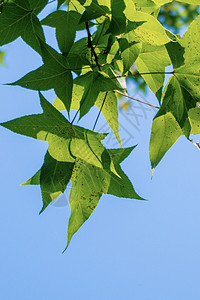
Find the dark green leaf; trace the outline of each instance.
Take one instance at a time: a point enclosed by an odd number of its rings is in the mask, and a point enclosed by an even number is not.
[[[47,152],[45,156],[44,163],[41,169],[40,182],[41,189],[43,201],[43,207],[41,211],[42,212],[49,204],[51,202],[59,196],[59,195],[65,191],[67,184],[68,184],[71,177],[74,166],[74,163],[70,162],[60,162],[51,157],[51,155]]]
[[[110,25],[107,31],[107,33],[111,33],[116,36],[123,34],[126,30],[126,18],[123,12],[124,11],[126,7],[124,1],[122,0],[111,0],[111,10],[112,16]]]
[[[78,26],[80,19],[81,15],[79,13],[72,11],[68,12],[62,11],[56,11],[49,15],[43,20],[41,21],[42,25],[47,25],[52,27],[56,27],[56,35],[59,47],[62,53],[67,54],[70,50],[74,42],[74,41],[76,34],[77,29],[78,31]]]
[[[38,19],[35,13],[35,7],[36,3],[40,4],[42,1],[36,1],[30,6],[29,1],[21,0],[16,0],[10,3],[6,3],[2,14],[0,14],[0,46],[10,43],[16,39],[21,36],[25,42],[38,52],[41,53],[40,44],[38,37],[42,40],[45,40],[42,28]],[[45,1],[46,6],[47,1]]]
[[[42,50],[42,56],[44,65],[36,70],[29,73],[19,80],[11,84],[14,85],[18,85],[25,88],[30,89],[41,91],[48,90],[54,88],[56,94],[63,102],[67,110],[71,109],[70,108],[72,92],[73,80],[68,60],[52,48],[46,44],[40,41]]]

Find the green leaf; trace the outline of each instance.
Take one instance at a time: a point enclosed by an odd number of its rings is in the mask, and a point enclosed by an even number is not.
[[[188,139],[191,129],[191,124],[189,119],[188,112],[191,108],[195,107],[198,101],[199,97],[199,84],[198,77],[191,75],[189,70],[185,65],[177,70],[182,70],[185,68],[189,73],[188,75],[182,74],[176,74],[176,76],[172,76],[166,88],[164,93],[163,102],[161,107],[153,122],[153,126],[152,131],[153,138],[151,143],[155,146],[150,146],[150,154],[152,165],[154,168],[165,153],[172,145],[180,135],[180,131],[182,128],[182,132]],[[174,119],[172,122],[173,131],[169,126],[167,131],[165,128],[162,133],[158,129],[160,125],[160,122],[164,122],[166,117],[167,112],[173,115]],[[153,151],[155,154],[155,147],[159,139],[162,140],[162,137],[167,138],[167,143],[162,146],[162,150],[158,149],[158,154],[156,159],[154,158]],[[175,119],[179,126],[178,128],[174,121]],[[160,121],[156,121],[157,119],[162,120]],[[163,117],[160,119],[161,115]]]
[[[190,26],[188,30],[185,34],[183,38],[179,40],[181,47],[175,42],[175,49],[180,49],[180,55],[179,59],[175,53],[167,45],[168,52],[173,63],[173,65],[177,67],[173,72],[173,75],[170,79],[167,85],[163,94],[163,101],[159,111],[154,120],[154,123],[159,116],[164,116],[170,112],[173,116],[178,124],[184,135],[189,139],[190,133],[195,131],[191,127],[191,120],[189,115],[189,111],[197,106],[199,102],[200,96],[200,78],[199,74],[200,66],[199,54],[196,48],[196,44],[198,44],[199,31],[200,25],[198,17]],[[172,145],[172,141],[175,142],[174,133],[172,130],[171,134],[168,130],[168,136],[171,141],[170,145]],[[154,134],[159,140],[159,132],[154,129]],[[162,154],[168,150],[168,147],[163,147]],[[192,124],[193,128],[195,128],[194,118],[193,120]],[[157,161],[155,165],[157,164],[159,160],[163,155],[161,155]],[[183,62],[183,56],[184,58],[184,65]],[[180,130],[176,130],[177,133]],[[153,160],[152,166],[155,160]],[[169,46],[172,48],[172,45]],[[177,134],[175,137],[179,135]]]
[[[68,11],[76,11],[80,13],[82,13],[84,11],[84,7],[81,5],[80,1],[76,0],[73,0],[73,4],[72,1],[70,1],[66,4],[68,4]]]
[[[155,4],[156,1],[146,0],[134,0],[135,6],[137,11],[140,11],[146,13],[151,14],[158,9],[158,5]]]
[[[111,34],[109,39],[108,42],[109,43],[110,43],[109,47],[109,51],[106,58],[106,62],[109,64],[111,64],[112,60],[113,61],[119,50],[119,43],[117,39],[118,38],[113,38],[113,37]],[[112,41],[112,42],[110,41],[111,39]]]
[[[72,176],[72,181],[73,185],[71,191],[69,201],[71,209],[71,214],[68,226],[68,237],[67,248],[73,235],[82,225],[89,217],[92,213],[97,205],[100,198],[102,194],[112,194],[116,196],[135,199],[144,200],[138,196],[128,178],[121,169],[119,165],[124,158],[127,157],[134,147],[126,149],[110,149],[108,150],[114,162],[115,166],[118,170],[120,174],[120,178],[110,172],[106,172],[105,170],[92,166],[80,159],[76,160],[74,170]]]
[[[172,76],[168,84],[164,95],[163,102],[163,103],[157,115],[157,116],[165,114],[167,112],[171,112],[182,129],[184,134],[188,137],[190,132],[190,123],[188,119],[188,110],[191,108],[196,106],[196,102],[195,100],[188,91],[188,89],[180,83],[178,76]]]
[[[73,80],[68,60],[45,43],[41,42],[42,54],[44,65],[40,67],[36,70],[29,73],[19,80],[11,84],[14,85],[18,85],[25,88],[30,89],[41,91],[50,90],[48,89],[54,88],[56,94],[63,102],[67,110],[69,110],[71,102],[72,90]]]
[[[62,53],[67,54],[70,50],[74,42],[74,41],[78,27],[81,15],[78,13],[74,11],[67,12],[63,11],[56,11],[51,14],[47,16],[44,20],[42,20],[41,24],[53,27],[56,27],[56,35],[59,47]]]
[[[152,45],[156,45],[158,46],[163,45],[169,42],[169,39],[164,29],[157,19],[150,15],[146,13],[140,12],[135,12],[130,18],[129,16],[129,21],[134,22],[145,22],[134,30],[133,30],[131,35],[129,39],[129,42],[133,41],[138,42],[142,42],[147,43]]]
[[[137,45],[139,44],[134,42],[130,44],[126,38],[122,38],[121,40],[120,38],[120,47],[122,51],[121,56],[123,63],[124,68],[123,72],[126,73],[133,65],[137,58],[139,54],[141,49],[140,50],[140,45]]]
[[[185,49],[177,42],[169,42],[171,43],[167,43],[165,46],[167,50],[172,63],[174,68],[178,68],[182,65],[184,64],[184,55]]]
[[[107,33],[111,33],[115,36],[118,36],[122,34],[126,31],[126,18],[123,12],[126,8],[125,4],[123,0],[111,0],[111,13],[112,15],[110,25],[107,31]]]
[[[199,107],[195,107],[197,108],[193,108],[189,110],[188,114],[191,126],[191,132],[189,133],[194,134],[200,134],[200,111]],[[198,104],[199,106],[199,103]]]
[[[40,170],[28,180],[24,183],[20,185],[40,185],[43,201],[43,206],[41,211],[39,212],[41,213],[44,211],[47,206],[61,194],[65,191],[67,184],[68,184],[71,177],[74,166],[74,163],[70,162],[61,162],[56,160],[52,157],[50,155],[48,151],[47,152],[45,156],[44,161],[44,162]]]
[[[44,112],[41,114],[27,116],[16,119],[0,124],[2,126],[14,132],[48,142],[49,144],[48,152],[55,160],[63,162],[74,162],[76,158],[80,158],[84,160],[88,163],[96,166],[100,168],[104,168],[110,170],[114,173],[117,174],[113,164],[105,148],[100,141],[107,136],[104,134],[96,133],[87,129],[77,126],[72,126],[62,114],[58,111],[40,94],[41,104]]]
[[[161,46],[143,45],[143,47],[136,62],[137,68],[140,73],[150,88],[157,97],[159,101],[161,99],[162,91],[163,86],[165,77],[165,67],[169,65],[171,63],[167,52],[165,46]]]
[[[62,193],[64,193],[65,190],[67,185],[68,184],[71,177],[74,166],[74,163],[68,162],[60,162],[51,157],[49,153],[47,152],[45,156],[44,163],[41,169],[40,182],[41,189],[43,201],[43,207],[41,211],[41,212],[55,199]]]
[[[182,134],[182,131],[177,122],[172,114],[172,113],[169,112],[165,114],[155,118],[153,122],[151,136],[149,152],[150,150],[150,156],[151,164],[153,169],[157,166],[160,161],[165,154],[176,141]]]
[[[33,9],[35,14],[39,14],[44,8],[47,5],[48,1],[49,0],[26,0],[30,3],[30,7],[32,11]]]
[[[70,193],[69,200],[71,210],[71,214],[68,226],[68,235],[67,248],[73,235],[79,229],[92,213],[97,205],[102,194],[110,194],[119,197],[143,200],[135,191],[129,179],[121,169],[120,164],[130,153],[135,147],[129,147],[131,148],[111,149],[107,150],[114,164],[120,175],[120,177],[105,169],[99,168],[86,162],[80,158],[76,158],[75,164],[72,164],[56,162],[47,152],[43,166],[32,178],[28,180],[25,184],[40,184],[41,186],[43,198],[43,211],[48,204],[59,196],[59,194],[63,192],[68,182],[69,177],[71,176],[72,188]],[[71,175],[72,165],[73,169],[72,176]]]
[[[104,101],[105,95],[105,92],[100,92],[96,100],[95,104],[101,111],[106,120],[113,131],[117,139],[121,146],[121,141],[118,130],[119,130],[118,113],[118,100],[116,95],[112,91],[108,91],[107,94],[105,101]],[[74,84],[73,89],[71,108],[75,110],[79,110],[80,104],[81,99],[84,92],[84,88],[81,86]],[[53,104],[56,109],[60,111],[65,110],[65,108],[62,102],[59,98],[56,98],[56,99]],[[103,101],[105,102],[104,103],[103,108],[102,105]]]
[[[199,5],[200,3],[200,1],[198,0],[182,0],[179,2],[186,3],[195,5]],[[154,2],[160,6],[165,4],[168,3],[172,2],[174,0],[166,0],[168,1],[164,0],[154,0]]]
[[[40,44],[38,37],[42,40],[45,40],[42,28],[38,19],[35,13],[37,13],[36,8],[36,3],[41,4],[41,1],[35,1],[29,3],[29,1],[21,0],[16,0],[12,2],[4,4],[3,11],[0,15],[0,46],[10,43],[16,39],[20,36],[24,39],[23,40],[39,53],[41,53]],[[43,1],[44,5],[42,7],[46,5],[47,1]]]
[[[125,4],[126,8],[125,8],[124,12],[123,12],[126,18],[129,19],[130,15],[131,15],[136,12],[136,10],[135,1],[133,0],[127,0],[123,2],[125,2]]]
[[[199,59],[200,57],[199,49],[200,47],[200,16],[198,16],[190,25],[188,29],[184,35],[182,39],[179,40],[179,42],[184,49],[185,51],[184,56],[185,62],[197,58]]]
[[[105,93],[100,92],[100,93],[95,103],[95,104],[101,111],[106,120],[113,131],[120,145],[122,146],[121,141],[119,134],[119,130],[118,113],[118,100],[116,94],[111,91],[110,90],[107,94],[103,107],[102,106],[103,100],[104,102]]]

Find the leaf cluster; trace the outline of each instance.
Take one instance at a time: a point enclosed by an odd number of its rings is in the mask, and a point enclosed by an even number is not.
[[[9,85],[15,85],[38,92],[43,113],[23,117],[2,123],[0,125],[14,132],[48,142],[48,148],[42,167],[25,184],[40,185],[43,202],[42,211],[63,192],[71,181],[72,187],[69,198],[71,213],[68,226],[68,245],[73,235],[91,215],[103,194],[109,194],[125,198],[142,199],[135,191],[130,181],[119,165],[135,147],[123,148],[118,131],[118,94],[135,100],[127,92],[127,81],[141,77],[158,99],[158,111],[153,121],[150,144],[150,158],[153,170],[164,155],[180,136],[184,135],[190,142],[190,134],[199,134],[200,64],[199,52],[200,28],[200,16],[193,21],[182,38],[166,29],[159,20],[159,12],[166,16],[168,8],[173,5],[172,1],[156,0],[89,0],[57,1],[57,9],[41,20],[39,13],[52,3],[45,0],[13,0],[11,1],[1,1],[0,22],[0,46],[10,43],[20,37],[41,56],[43,64]],[[113,131],[121,147],[117,149],[106,149],[102,142],[106,135],[95,131],[95,127],[101,112]],[[93,106],[98,106],[99,113],[94,123],[93,130],[74,125],[75,120],[85,117]],[[44,30],[45,26],[54,28],[59,51],[47,44]],[[57,97],[53,104],[49,103],[40,92],[53,89]],[[166,69],[171,64],[173,68],[170,79],[164,88]],[[200,1],[194,0],[184,0],[184,5],[199,5]],[[85,30],[86,36],[76,40],[77,32]],[[63,117],[62,110],[68,112],[68,118]],[[71,120],[71,110],[77,111]],[[178,28],[179,24],[175,21],[172,25]],[[183,19],[185,23],[190,22]]]

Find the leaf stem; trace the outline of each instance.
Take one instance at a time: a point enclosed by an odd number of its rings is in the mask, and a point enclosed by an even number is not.
[[[150,72],[138,73],[132,74],[132,76],[143,75],[165,75],[170,74],[170,75],[174,74],[174,71],[170,72]]]
[[[130,75],[121,75],[114,77],[117,78],[130,77],[134,76],[147,75],[173,75],[174,73],[174,71],[170,71],[172,72],[147,72],[141,73],[137,72],[139,73],[134,73]]]
[[[134,98],[124,93],[117,90],[115,90],[113,91],[124,96],[130,99],[146,105],[150,106],[154,108],[159,109],[159,107],[153,105],[147,102],[145,102],[141,100]]]
[[[73,119],[70,124],[73,125],[74,122],[80,110],[80,107],[79,110],[78,109]]]

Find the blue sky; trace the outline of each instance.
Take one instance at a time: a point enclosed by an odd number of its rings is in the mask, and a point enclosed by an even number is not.
[[[19,186],[41,166],[47,147],[46,143],[12,133],[4,128],[0,128],[0,176],[1,198],[0,233],[0,298],[7,300],[20,299],[77,300],[81,299],[94,300],[126,299],[149,300],[181,300],[199,299],[200,295],[199,279],[200,271],[200,218],[199,183],[200,151],[182,136],[166,155],[157,168],[152,181],[148,149],[152,119],[155,113],[153,110],[145,111],[135,103],[129,117],[131,122],[124,120],[124,116],[120,113],[120,133],[128,145],[139,144],[127,160],[123,162],[122,167],[132,181],[136,191],[149,201],[140,201],[118,198],[108,195],[104,195],[90,218],[73,238],[67,252],[61,254],[66,245],[67,233],[67,224],[70,212],[68,205],[51,205],[39,216],[42,203],[39,187]],[[21,116],[41,112],[37,93],[17,87],[0,85],[0,123]],[[7,67],[0,67],[0,83],[14,82],[25,74],[41,65],[41,58],[20,39],[3,48],[7,51],[5,60]],[[51,91],[44,93],[49,101],[54,101],[55,94]],[[97,109],[90,112],[90,122],[95,120]],[[97,129],[103,127],[105,122],[101,116]],[[149,94],[147,100],[156,105],[156,100]],[[52,38],[53,31],[48,31],[48,43]],[[130,94],[135,95],[134,87],[130,87]],[[83,125],[88,126],[88,118],[82,121]],[[108,145],[114,146],[112,139]]]

